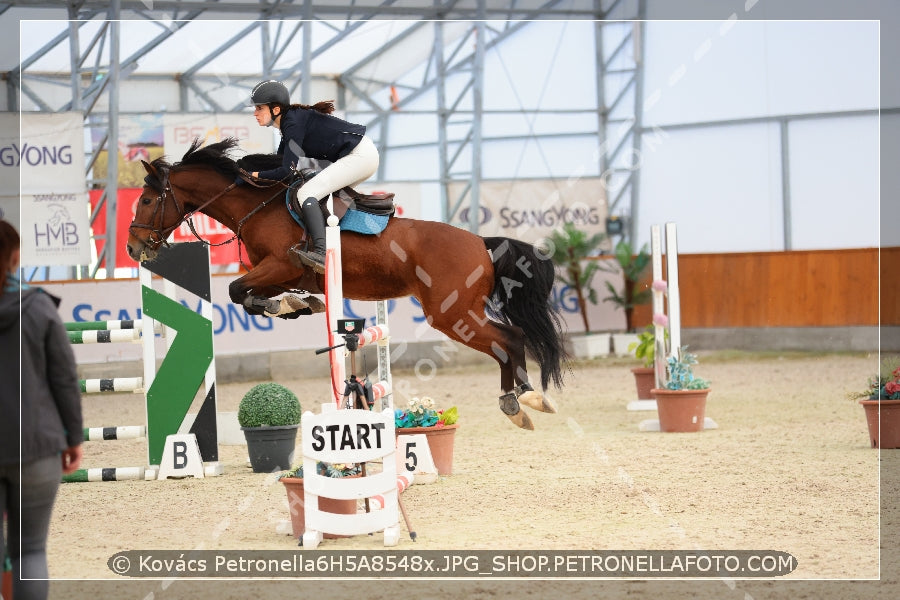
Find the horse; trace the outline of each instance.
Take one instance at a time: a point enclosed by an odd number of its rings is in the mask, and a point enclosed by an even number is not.
[[[482,237],[449,224],[392,216],[381,234],[370,235],[341,231],[343,296],[356,300],[372,301],[411,296],[419,301],[428,324],[453,340],[494,358],[501,368],[499,408],[517,427],[533,430],[533,423],[521,404],[549,414],[557,410],[546,394],[550,382],[560,390],[567,360],[559,314],[550,297],[556,270],[543,249],[516,239],[501,237]],[[252,313],[289,318],[324,310],[324,305],[313,294],[323,294],[325,278],[300,263],[291,251],[305,231],[291,218],[283,199],[288,183],[255,181],[229,154],[238,146],[233,138],[204,146],[196,139],[180,161],[170,165],[163,156],[143,165],[147,173],[128,234],[127,253],[137,261],[152,260],[171,232],[185,221],[193,228],[190,216],[199,211],[229,228],[246,250],[252,269],[229,284],[230,300]],[[526,369],[526,354],[540,365],[541,392],[531,386]]]

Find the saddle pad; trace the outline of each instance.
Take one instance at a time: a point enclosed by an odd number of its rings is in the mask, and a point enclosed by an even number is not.
[[[374,215],[353,209],[348,209],[339,222],[339,228],[343,231],[351,231],[363,234],[377,234],[382,232],[386,227],[390,218],[388,215],[382,216]],[[306,228],[301,216],[294,211],[291,204],[289,195],[286,199],[286,204],[288,211],[293,219],[305,230]]]
[[[353,209],[348,209],[339,222],[339,226],[342,231],[351,231],[363,234],[377,234],[382,232],[386,227],[390,218],[390,215],[374,215]]]

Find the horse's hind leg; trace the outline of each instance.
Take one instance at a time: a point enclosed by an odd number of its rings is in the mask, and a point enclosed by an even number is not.
[[[513,393],[518,402],[538,411],[548,413],[557,413],[556,407],[541,391],[536,391],[530,383],[526,369],[524,335],[522,329],[513,325],[491,322],[498,328],[504,331],[503,337],[506,341],[506,351],[496,343],[492,343],[492,351],[495,358],[501,366],[501,385],[504,391]]]
[[[501,389],[503,393],[499,400],[500,410],[518,427],[529,430],[535,429],[527,413],[520,407],[520,400],[539,410],[544,410],[542,404],[534,402],[527,392],[530,387],[525,369],[525,357],[524,342],[520,328],[490,320],[485,316],[483,306],[478,313],[473,307],[463,312],[458,310],[439,312],[436,316],[428,315],[433,327],[467,346],[493,357],[499,364],[501,371]],[[556,412],[554,408],[546,412]],[[428,304],[423,301],[423,308]]]

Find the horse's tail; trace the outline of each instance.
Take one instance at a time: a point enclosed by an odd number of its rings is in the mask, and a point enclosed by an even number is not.
[[[559,312],[552,300],[552,289],[555,276],[555,270],[552,261],[531,244],[505,237],[484,237],[484,243],[491,253],[494,269],[494,287],[491,300],[486,307],[489,315],[501,322],[520,327],[524,332],[526,352],[541,366],[541,386],[546,390],[551,379],[557,388],[561,388],[563,377],[562,370],[567,358],[564,347]]]

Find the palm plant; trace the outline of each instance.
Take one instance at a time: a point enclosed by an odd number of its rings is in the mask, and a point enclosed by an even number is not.
[[[597,254],[607,238],[605,233],[589,234],[579,229],[573,223],[565,223],[561,230],[557,229],[548,238],[552,245],[551,260],[565,270],[557,272],[557,279],[575,291],[586,334],[591,333],[587,313],[587,301],[595,305],[598,301],[596,292],[592,286],[592,279],[600,268],[597,261],[586,259]]]
[[[599,267],[608,272],[623,272],[624,284],[622,294],[607,280],[606,285],[610,293],[604,300],[612,302],[619,306],[625,313],[626,325],[626,331],[634,332],[633,317],[634,307],[650,302],[652,292],[650,288],[638,290],[637,286],[650,264],[651,258],[646,244],[635,254],[632,245],[624,239],[618,242],[615,248],[615,257],[618,269],[607,267]]]

